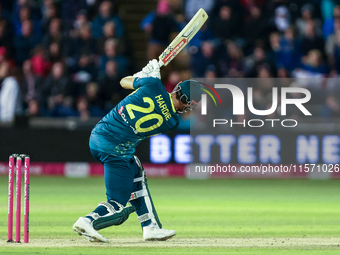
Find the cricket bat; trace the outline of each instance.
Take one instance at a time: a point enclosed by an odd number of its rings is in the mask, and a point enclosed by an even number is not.
[[[163,52],[159,57],[159,66],[167,66],[172,60],[190,41],[196,34],[200,29],[208,18],[208,16],[204,9],[201,8],[190,21],[176,37],[170,44]]]

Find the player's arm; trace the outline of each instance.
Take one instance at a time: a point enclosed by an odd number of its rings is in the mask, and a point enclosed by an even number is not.
[[[128,77],[123,77],[125,78],[121,79],[120,84],[124,89],[134,89],[133,87],[133,83],[136,77],[132,76],[126,76]]]

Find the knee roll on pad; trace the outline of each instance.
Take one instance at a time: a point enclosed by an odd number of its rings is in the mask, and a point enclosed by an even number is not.
[[[132,213],[137,209],[133,206],[125,207],[121,204],[115,201],[111,200],[110,202],[102,202],[98,205],[97,209],[99,207],[105,207],[105,208],[107,212],[105,215],[100,215],[96,212],[92,212],[87,215],[93,218],[92,224],[94,229],[98,230],[114,225],[119,225],[126,221],[131,213]],[[110,203],[113,203],[117,204],[119,208],[119,210],[115,210],[115,209]]]

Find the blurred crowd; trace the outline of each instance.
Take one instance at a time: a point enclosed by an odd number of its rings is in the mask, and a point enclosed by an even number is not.
[[[15,115],[58,117],[79,116],[83,121],[92,116],[102,117],[126,95],[119,85],[119,81],[122,77],[131,73],[131,58],[128,53],[124,35],[124,27],[121,19],[117,14],[114,1],[68,0],[46,0],[40,1],[19,0],[15,1],[0,1],[0,76],[1,82],[0,107],[0,118],[3,122],[12,121]]]
[[[210,17],[201,30],[169,67],[165,68],[163,79],[166,89],[170,92],[179,81],[192,77],[207,78],[311,78],[319,82],[304,82],[293,85],[307,87],[311,92],[317,115],[326,118],[340,116],[339,89],[336,78],[340,75],[340,0],[160,0],[155,2],[156,8],[148,13],[140,23],[140,27],[145,33],[148,42],[145,63],[150,59],[157,58],[169,43],[194,15],[199,8],[204,8]],[[0,122],[13,121],[15,115],[57,117],[79,116],[83,121],[91,117],[101,117],[111,110],[128,93],[119,86],[120,79],[137,71],[126,29],[119,14],[117,0],[0,0]],[[271,85],[260,85],[254,85],[255,102],[258,109],[268,109],[271,101]],[[180,128],[188,129],[188,124],[183,120]],[[140,42],[146,38],[139,38]]]
[[[306,87],[312,95],[308,108],[314,117],[331,118],[340,117],[340,88],[338,80],[340,76],[340,0],[239,0],[191,0],[181,1],[180,7],[166,4],[170,2],[159,0],[157,11],[150,13],[143,21],[141,26],[149,36],[148,55],[149,59],[157,57],[169,42],[169,34],[180,31],[194,15],[200,7],[204,8],[210,16],[207,22],[186,49],[186,57],[176,57],[175,62],[180,62],[179,67],[170,71],[165,84],[169,92],[181,80],[191,77],[195,77],[211,79],[218,78],[261,78],[243,83],[253,88],[253,100],[255,108],[261,110],[269,109],[272,104],[272,88],[277,86],[280,93],[280,87],[289,86]],[[232,115],[232,100],[231,96],[224,100],[230,107],[230,111],[225,112],[224,117],[238,120],[262,117],[252,116],[249,112],[242,116],[237,117]],[[289,108],[288,115],[297,119],[301,117],[301,111],[296,108]],[[187,129],[191,119],[183,117],[188,120],[181,123],[180,128]],[[276,118],[280,117],[279,112],[275,112],[270,116],[266,117]],[[299,94],[289,94],[290,97],[305,97]],[[188,70],[183,69],[184,62],[188,62]],[[246,93],[245,86],[240,85],[241,89]],[[164,31],[170,31],[165,37]]]

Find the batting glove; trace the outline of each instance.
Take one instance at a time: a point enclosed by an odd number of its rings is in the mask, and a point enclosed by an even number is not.
[[[147,74],[142,71],[136,73],[132,76],[134,77],[143,78],[148,77]]]
[[[134,76],[137,77],[141,78],[148,77],[152,77],[156,78],[161,79],[160,71],[160,67],[158,63],[158,60],[154,59],[150,61],[149,62],[144,68],[143,68],[141,72],[136,73]]]

